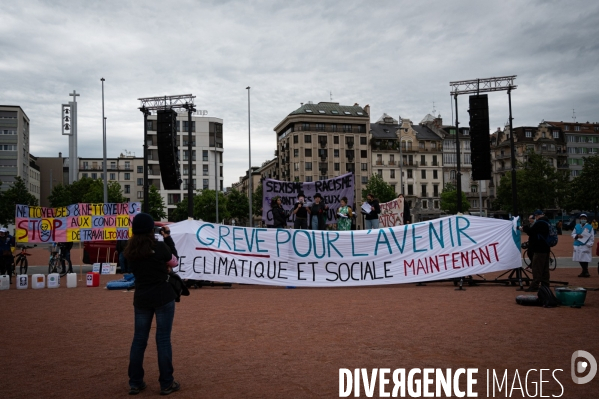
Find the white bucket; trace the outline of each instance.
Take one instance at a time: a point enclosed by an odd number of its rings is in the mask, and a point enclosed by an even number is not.
[[[15,277],[16,281],[16,288],[19,289],[27,289],[28,287],[28,275],[19,275]]]
[[[45,275],[41,274],[33,274],[31,283],[32,289],[41,289],[45,288]]]
[[[48,288],[58,288],[60,285],[60,275],[57,273],[50,273],[52,274],[48,274],[48,278],[47,285]]]
[[[10,283],[9,276],[7,275],[1,275],[0,278],[0,290],[8,290],[9,288]]]
[[[67,276],[67,288],[76,288],[77,286],[77,274],[75,273],[68,273]]]

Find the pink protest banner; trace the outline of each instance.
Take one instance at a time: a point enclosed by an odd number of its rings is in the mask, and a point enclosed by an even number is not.
[[[15,221],[16,227],[16,242],[43,243],[129,239],[130,233],[130,228],[133,217],[140,212],[141,205],[138,201],[129,203],[103,203],[97,204],[81,203],[57,208],[37,207],[25,205],[16,205]]]
[[[382,228],[388,227],[399,226],[403,225],[404,215],[404,198],[399,197],[389,202],[380,204],[381,211],[379,215],[379,227]]]

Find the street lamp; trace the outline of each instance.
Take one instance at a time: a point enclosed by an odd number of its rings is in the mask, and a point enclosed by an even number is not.
[[[104,177],[103,192],[103,197],[104,203],[108,203],[108,195],[107,172],[107,160],[106,137],[106,118],[104,115],[104,82],[105,80],[102,76],[101,80],[102,84],[102,110],[103,132],[103,173]]]
[[[250,118],[250,85],[245,89],[248,90],[248,140],[249,162],[248,176],[249,208],[249,219],[250,227],[253,227],[252,199],[252,182],[251,159],[251,141]]]

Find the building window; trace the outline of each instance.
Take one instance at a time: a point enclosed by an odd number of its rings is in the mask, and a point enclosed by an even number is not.
[[[419,141],[419,149],[425,149],[425,142],[423,141]]]
[[[360,151],[361,157],[362,159],[366,159],[368,157],[367,152],[367,150],[362,150]]]
[[[294,171],[299,171],[300,167],[300,163],[299,162],[295,162],[294,165]]]
[[[565,125],[564,128],[565,131],[568,131],[569,129],[569,125]]]
[[[131,170],[131,165],[129,161],[125,161],[125,169],[129,170],[130,168]]]
[[[130,173],[126,172],[125,174],[124,172],[124,180],[130,180]]]
[[[93,179],[97,179],[97,173],[91,173],[91,178]]]
[[[553,132],[553,138],[558,139],[559,139],[559,131],[555,130]]]
[[[428,209],[428,200],[422,200],[422,208],[424,209]]]
[[[183,132],[188,132],[188,121],[181,121],[183,122],[183,126],[182,128]],[[197,131],[196,130],[195,121],[192,121],[191,130],[193,132]]]
[[[313,177],[310,175],[311,176],[306,176],[305,179],[306,182],[311,182],[313,181]]]
[[[88,173],[82,173],[82,177],[85,178],[89,177],[88,176]]]
[[[438,179],[438,172],[437,170],[433,170],[433,179]]]
[[[306,148],[305,151],[305,157],[312,157],[312,149],[308,148]]]
[[[368,164],[366,163],[361,163],[361,170],[363,171],[367,171],[368,169]]]
[[[455,180],[456,178],[456,172],[455,170],[451,170],[450,173],[450,180]]]
[[[305,170],[308,171],[312,171],[312,162],[305,162]]]
[[[124,185],[124,192],[125,194],[129,194],[130,192],[130,185]]]
[[[378,169],[377,172],[378,176],[382,178],[382,169]]]
[[[316,130],[319,131],[324,131],[325,129],[324,124],[322,123],[316,123]]]
[[[368,183],[368,177],[366,176],[362,176],[361,178],[361,182],[364,186],[365,185]]]
[[[334,163],[334,171],[340,171],[340,163]]]
[[[208,176],[209,174],[209,166],[207,165],[203,165],[203,176]]]
[[[143,191],[138,191],[137,194],[137,199],[143,199]]]
[[[139,186],[143,186],[143,178],[137,178],[137,185]]]
[[[427,185],[423,184],[425,185],[421,185],[421,196],[426,197],[428,196],[427,189]]]
[[[478,187],[476,185],[472,185],[471,188],[471,192],[473,193],[477,193],[478,191]]]
[[[367,143],[367,137],[360,137],[360,144],[362,145],[366,145]]]
[[[294,135],[293,137],[293,141],[295,145],[296,144],[300,142],[299,141],[298,135]]]
[[[111,173],[109,174],[110,180],[116,180],[116,175],[115,173]],[[86,173],[85,175],[87,175]]]
[[[580,126],[576,125],[574,129],[576,131],[580,131]]]
[[[143,166],[137,166],[137,173],[143,173]]]
[[[440,186],[436,185],[433,185],[433,195],[434,197],[438,197],[439,195],[438,187]]]
[[[408,169],[407,172],[407,178],[413,178],[413,171],[412,169]]]
[[[337,125],[335,124],[331,124],[331,132],[336,132],[337,130]],[[337,143],[335,144],[338,144],[338,136],[336,136],[337,138]]]
[[[339,135],[338,137],[337,135],[333,137],[333,143],[335,144],[339,144]],[[335,130],[331,130],[333,131],[337,131],[336,130],[336,125],[335,125],[331,125],[332,129],[333,127],[334,126],[335,128]]]
[[[334,157],[339,157],[339,149],[334,149]]]
[[[306,134],[305,136],[304,134],[304,143],[311,143],[311,136],[310,134]]]
[[[203,189],[208,189],[209,187],[209,179],[203,179]]]
[[[202,157],[204,162],[208,162],[209,160],[208,150],[202,150]]]
[[[395,171],[396,170],[392,169],[390,171],[390,178],[393,178],[391,179],[395,178]]]
[[[422,179],[426,179],[426,170],[421,170],[421,177]]]
[[[435,209],[439,209],[440,207],[440,201],[438,200],[434,200],[433,202],[433,206]]]
[[[412,196],[414,191],[413,190],[413,186],[412,184],[408,184],[408,195]]]

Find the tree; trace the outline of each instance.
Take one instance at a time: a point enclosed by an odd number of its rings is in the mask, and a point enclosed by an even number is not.
[[[262,216],[263,200],[263,187],[262,183],[259,183],[255,189],[252,196],[252,212],[254,216],[260,217]],[[248,213],[249,215],[249,211],[248,209]]]
[[[441,209],[445,211],[450,214],[455,214],[458,212],[457,195],[457,187],[453,184],[447,182],[441,193],[441,199],[440,203]],[[462,212],[466,212],[470,209],[470,204],[465,194],[462,190]]]
[[[228,193],[227,197],[227,208],[231,217],[237,220],[239,225],[243,225],[247,222],[249,211],[249,200],[247,195],[234,189]]]
[[[0,224],[6,227],[10,224],[15,224],[15,215],[16,205],[23,205],[38,206],[38,200],[28,191],[24,180],[19,176],[17,176],[11,186],[5,192],[1,193],[0,200],[1,205],[0,208]]]
[[[148,213],[156,220],[161,220],[167,218],[167,214],[165,211],[165,206],[164,201],[157,188],[152,183],[149,188],[148,197]]]
[[[531,150],[527,153],[527,157],[526,161],[518,163],[519,168],[516,172],[516,187],[518,200],[517,205],[520,214],[526,214],[530,213],[536,209],[556,208],[558,201],[564,201],[564,198],[556,198],[561,191],[558,188],[558,182],[563,182],[563,179],[553,166],[545,158]],[[509,212],[513,212],[511,178],[511,174],[506,174],[501,178],[499,186],[497,190],[497,200],[501,208]],[[561,193],[559,197],[565,197]]]
[[[201,219],[207,222],[220,222],[216,220],[216,201],[215,190],[203,189],[200,194],[199,194],[194,197],[194,218]],[[218,206],[219,214],[219,220],[229,219],[229,214],[226,207],[226,199],[223,193],[219,191],[218,193],[219,197],[218,198],[219,202]]]
[[[570,207],[582,210],[594,210],[596,215],[599,204],[599,155],[593,155],[595,156],[584,157],[584,163],[580,174],[572,180],[569,201]]]
[[[103,194],[104,186],[103,180],[97,180],[91,179],[91,183],[89,185],[88,190],[82,197],[80,202],[87,203],[104,203],[104,198]],[[121,187],[119,183],[115,181],[112,181],[108,183],[107,191],[109,203],[118,203],[127,202],[127,199],[123,196]],[[71,191],[72,195],[76,195],[72,186]]]
[[[185,198],[183,200],[176,204],[176,207],[172,213],[170,218],[168,219],[171,221],[176,222],[188,219],[188,200],[189,199]],[[195,214],[194,217],[195,219]]]
[[[392,186],[384,181],[378,174],[374,174],[369,180],[363,191],[362,189],[362,199],[365,200],[368,193],[370,193],[382,203],[388,202],[396,198],[395,190]]]
[[[69,187],[71,195],[71,200],[70,204],[85,203],[84,196],[89,192],[90,188],[95,180],[88,177],[84,177],[74,182]]]
[[[71,187],[68,185],[59,184],[53,186],[51,194],[48,197],[51,207],[60,207],[67,206],[73,204],[72,200]]]

